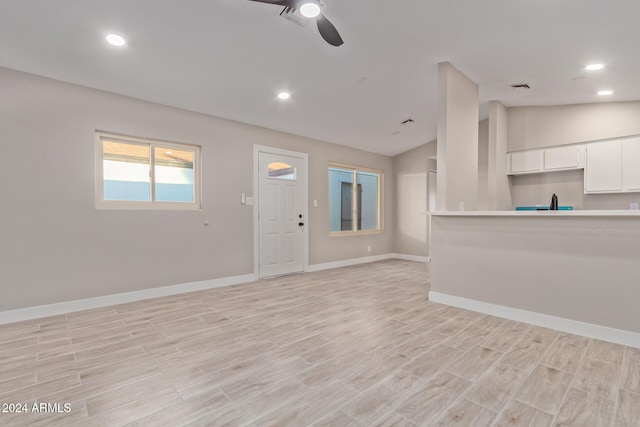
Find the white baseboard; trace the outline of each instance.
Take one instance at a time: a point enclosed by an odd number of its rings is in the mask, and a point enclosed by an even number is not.
[[[431,291],[428,299],[433,302],[439,303],[517,321],[601,340],[633,347],[640,348],[640,333],[617,329],[544,314],[515,308],[498,305]]]
[[[394,253],[392,255],[393,258],[398,259],[411,261],[422,262],[427,263],[431,261],[429,256],[420,256],[404,254]]]
[[[392,253],[387,254],[380,255],[358,258],[350,259],[333,262],[309,265],[307,271],[312,272],[355,265],[391,259],[397,259],[421,262],[431,262],[429,257]]]
[[[384,254],[382,255],[378,255],[344,260],[326,263],[309,265],[307,271],[310,272],[320,271],[330,269],[343,267],[385,260],[393,258],[393,254]]]
[[[244,283],[254,281],[256,277],[252,274],[247,274],[203,281],[148,289],[144,290],[103,296],[59,303],[12,310],[0,312],[0,324],[10,323],[91,309],[166,296]]]

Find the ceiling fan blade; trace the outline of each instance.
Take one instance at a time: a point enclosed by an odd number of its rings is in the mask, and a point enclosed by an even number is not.
[[[317,26],[322,38],[330,44],[334,46],[339,46],[344,43],[337,30],[335,26],[322,14],[321,14],[316,17]]]
[[[250,0],[248,1],[260,2],[264,3],[277,5],[279,6],[290,7],[295,8],[296,0]]]

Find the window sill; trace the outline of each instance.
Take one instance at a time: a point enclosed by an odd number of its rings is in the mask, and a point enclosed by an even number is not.
[[[193,203],[172,203],[168,202],[166,203],[122,202],[105,202],[101,203],[96,203],[95,208],[99,210],[140,210],[157,211],[159,210],[164,211],[168,210],[181,211],[197,211],[202,210],[201,206]]]

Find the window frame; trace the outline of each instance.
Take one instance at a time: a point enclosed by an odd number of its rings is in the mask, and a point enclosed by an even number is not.
[[[147,210],[201,210],[201,147],[197,145],[173,142],[147,138],[143,138],[100,131],[95,131],[95,209]],[[143,201],[104,200],[103,140],[127,144],[148,146],[150,150],[149,172],[150,182],[150,201]],[[155,200],[155,155],[154,151],[155,147],[171,148],[177,150],[190,151],[194,153],[193,169],[194,179],[194,202],[167,202]]]
[[[357,166],[335,162],[329,162],[327,170],[328,174],[332,168],[352,171],[353,175],[352,196],[352,218],[358,218],[357,201],[357,176],[358,172],[374,173],[378,175],[377,186],[377,228],[372,230],[347,230],[333,231],[329,230],[329,237],[338,237],[379,234],[383,233],[383,196],[382,191],[384,179],[383,170],[372,168]],[[329,188],[327,195],[328,205],[329,223],[330,225],[331,206],[329,196]],[[358,220],[352,221],[353,227],[357,227]]]

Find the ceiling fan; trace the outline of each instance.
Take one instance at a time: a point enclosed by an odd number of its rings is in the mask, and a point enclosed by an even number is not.
[[[325,41],[334,46],[339,46],[343,44],[343,41],[334,25],[322,14],[319,3],[315,0],[249,0],[251,1],[260,2],[282,6],[286,9],[283,11],[292,10],[299,10],[302,15],[308,18],[315,18],[319,33]]]

